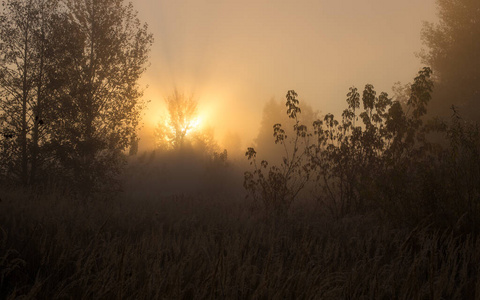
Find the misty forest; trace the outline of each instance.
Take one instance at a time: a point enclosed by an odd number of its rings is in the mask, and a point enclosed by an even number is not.
[[[197,1],[160,2],[111,0],[3,0],[0,15],[0,299],[480,299],[480,58],[480,2],[476,0],[432,0],[428,9],[433,15],[424,17],[418,9],[418,27],[409,27],[402,13],[416,15],[415,11],[392,8],[392,15],[380,17],[378,11],[358,11],[356,20],[347,9],[349,0],[334,5],[332,1],[293,1],[201,4]],[[320,25],[343,17],[334,10],[344,11],[363,33],[361,37],[340,21],[334,29]],[[386,37],[363,29],[369,24],[384,32],[398,18],[400,33]]]

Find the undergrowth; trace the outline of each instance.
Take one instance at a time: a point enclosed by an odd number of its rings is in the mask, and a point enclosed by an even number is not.
[[[241,199],[210,198],[175,196],[157,199],[117,199],[114,205],[106,200],[74,205],[60,196],[32,197],[27,193],[10,192],[1,194],[0,213],[0,298],[49,299],[185,299],[224,298],[243,299],[262,298],[332,299],[476,299],[479,289],[480,241],[471,235],[459,235],[453,231],[440,232],[427,223],[413,229],[397,228],[380,212],[335,219],[328,215],[323,215],[307,203],[294,205],[288,218],[281,223],[271,223],[260,214],[251,212],[249,204]]]

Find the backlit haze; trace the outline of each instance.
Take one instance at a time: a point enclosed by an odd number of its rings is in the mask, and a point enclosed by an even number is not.
[[[288,0],[283,1],[263,0],[226,1],[210,0],[134,0],[133,4],[138,11],[141,20],[148,23],[155,40],[151,53],[150,66],[141,83],[148,86],[145,92],[145,100],[151,100],[145,113],[144,126],[141,132],[140,151],[154,147],[152,129],[165,113],[164,98],[173,92],[174,88],[186,94],[193,93],[199,101],[198,106],[202,126],[209,125],[214,126],[216,139],[223,145],[226,136],[239,135],[242,149],[252,144],[259,128],[264,103],[273,98],[283,101],[287,90],[293,89],[299,94],[300,104],[307,103],[322,114],[330,112],[338,115],[345,104],[346,93],[353,84],[361,90],[366,83],[372,83],[376,90],[389,92],[396,81],[411,82],[422,65],[416,54],[422,49],[420,35],[423,21],[436,21],[434,0],[406,0],[402,1],[382,0]]]

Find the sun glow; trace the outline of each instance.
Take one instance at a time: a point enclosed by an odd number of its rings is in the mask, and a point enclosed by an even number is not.
[[[185,134],[186,136],[190,134],[192,132],[194,132],[199,130],[201,126],[201,119],[198,117],[188,122],[188,124],[181,130],[186,133]]]
[[[154,144],[157,149],[164,149],[168,150],[177,149],[184,147],[196,147],[200,145],[210,145],[214,139],[214,127],[216,125],[211,123],[212,117],[217,115],[217,111],[214,104],[219,101],[211,100],[216,98],[203,94],[203,99],[208,99],[203,101],[199,106],[199,97],[191,95],[187,96],[183,93],[175,89],[172,94],[164,98],[165,102],[159,109],[162,114],[156,116],[156,123],[154,131]]]
[[[198,116],[193,119],[189,120],[184,119],[182,122],[177,122],[176,124],[180,127],[176,127],[174,122],[172,122],[170,116],[164,116],[160,122],[158,123],[157,130],[161,137],[163,141],[169,144],[174,142],[177,138],[181,136],[186,138],[190,138],[194,134],[202,131],[204,125],[201,118]]]

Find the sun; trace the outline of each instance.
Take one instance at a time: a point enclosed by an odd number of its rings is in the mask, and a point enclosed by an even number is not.
[[[201,119],[200,117],[196,117],[195,119],[190,120],[187,124],[183,129],[184,133],[185,131],[185,136],[187,136],[191,133],[197,131],[201,128]]]
[[[197,100],[190,96],[188,97],[178,91],[174,91],[174,93],[165,100],[166,104],[166,110],[155,127],[155,141],[157,149],[179,149],[185,146],[197,143],[207,135],[206,131],[210,130],[208,119],[209,113],[203,108],[199,111],[197,104]]]

